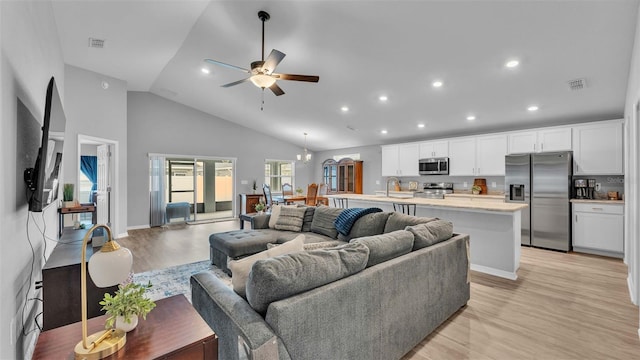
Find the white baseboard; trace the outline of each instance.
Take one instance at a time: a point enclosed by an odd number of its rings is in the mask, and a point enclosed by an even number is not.
[[[150,227],[150,225],[145,225],[129,226],[128,225],[127,230],[134,230],[145,229],[149,229]]]
[[[125,233],[121,233],[116,236],[117,239],[122,238],[128,237],[129,236],[128,232],[123,232]]]
[[[517,273],[515,272],[509,272],[502,270],[497,269],[484,266],[471,264],[470,266],[471,270],[480,272],[499,277],[505,278],[511,280],[517,280]]]
[[[630,295],[630,299],[633,304],[635,305],[639,305],[638,302],[638,300],[636,296],[637,293],[632,280],[631,276],[628,275],[627,278],[628,290]]]

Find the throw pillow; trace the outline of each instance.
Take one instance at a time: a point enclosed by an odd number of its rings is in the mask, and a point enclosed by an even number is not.
[[[436,220],[431,222],[407,227],[406,229],[412,233],[415,238],[413,246],[413,250],[416,250],[433,245],[450,238],[453,236],[453,226],[452,222],[444,220]]]
[[[367,236],[377,235],[383,233],[385,225],[391,213],[389,212],[379,212],[368,214],[363,216],[354,223],[349,234],[347,235],[338,234],[338,240],[349,242],[352,239]]]
[[[335,208],[324,206],[320,206],[315,209],[311,226],[311,231],[320,234],[325,235],[334,239],[336,239],[338,233],[334,225],[335,220],[338,216],[344,209],[340,208]]]
[[[345,244],[345,245],[333,248],[294,253],[257,261],[254,265],[247,281],[246,293],[249,304],[259,313],[264,315],[270,303],[310,290],[343,278],[365,269],[369,253],[368,248],[362,244]]]
[[[291,207],[281,207],[279,215],[276,222],[275,227],[276,230],[285,230],[299,232],[301,231],[306,210],[305,208]]]
[[[363,244],[369,248],[369,258],[367,264],[367,268],[386,261],[406,254],[412,251],[414,240],[414,236],[411,232],[404,230],[399,230],[390,233],[358,238],[351,240],[351,243],[359,243]]]
[[[275,225],[280,215],[282,207],[295,207],[295,205],[272,205],[271,210],[271,212],[269,220],[269,228],[271,229],[275,229]]]
[[[306,209],[305,215],[304,216],[303,223],[301,231],[304,232],[310,232],[314,214],[316,207],[314,206],[299,205],[297,206],[302,207]]]
[[[407,226],[411,226],[420,224],[425,223],[436,220],[438,218],[418,217],[404,214],[396,212],[393,212],[389,217],[387,221],[384,229],[384,233],[388,233],[399,230],[404,230]]]
[[[231,280],[234,291],[241,296],[246,298],[246,289],[247,279],[254,263],[259,260],[303,250],[303,246],[305,237],[302,233],[292,240],[281,245],[247,257],[237,260],[232,260],[228,262],[227,267],[231,270],[233,275]]]

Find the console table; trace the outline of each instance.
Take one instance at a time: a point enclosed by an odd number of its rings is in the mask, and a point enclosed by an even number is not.
[[[104,359],[207,359],[218,360],[218,341],[216,335],[183,295],[177,295],[156,301],[156,306],[147,316],[146,320],[140,319],[136,328],[127,334],[126,343],[123,348]],[[39,336],[32,359],[74,359],[74,346],[82,340],[81,322],[77,322],[60,328],[42,332]],[[88,320],[87,327],[89,335],[104,329],[106,315]]]
[[[64,226],[64,215],[69,214],[74,214],[92,212],[92,223],[95,224],[97,223],[96,205],[93,203],[86,203],[84,204],[80,204],[80,206],[65,208],[58,208],[59,218],[59,235],[61,236],[63,232]]]

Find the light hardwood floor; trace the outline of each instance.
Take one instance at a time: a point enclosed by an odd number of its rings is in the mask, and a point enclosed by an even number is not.
[[[468,304],[407,354],[402,360],[494,359],[640,359],[640,341],[638,337],[638,308],[630,302],[626,281],[626,267],[621,260],[573,253],[569,254],[523,247],[518,281],[512,281],[474,272],[471,276],[471,298]],[[238,221],[193,225],[172,225],[168,228],[158,228],[129,231],[130,237],[117,241],[132,250],[134,257],[134,271],[139,272],[209,259],[208,237],[210,233],[238,229]]]

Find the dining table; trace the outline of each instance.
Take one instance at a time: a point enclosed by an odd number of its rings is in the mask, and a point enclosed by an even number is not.
[[[287,195],[285,196],[280,196],[274,197],[274,201],[275,200],[279,203],[290,204],[299,202],[306,203],[307,199],[307,195]],[[328,198],[321,196],[317,196],[316,198],[317,202],[319,202],[325,205],[328,205]]]

